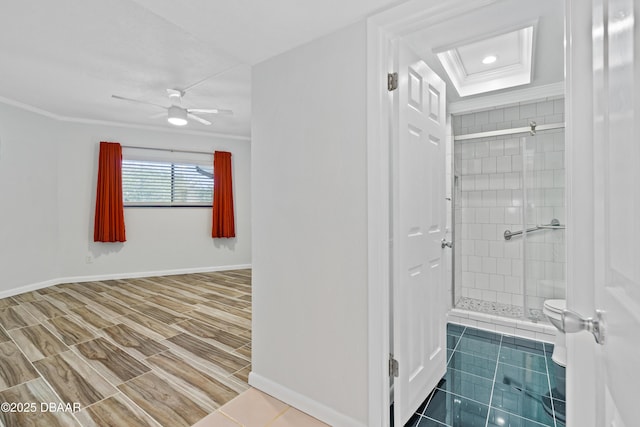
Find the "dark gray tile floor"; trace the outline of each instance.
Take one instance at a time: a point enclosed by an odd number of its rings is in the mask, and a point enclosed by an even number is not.
[[[545,427],[565,427],[564,417],[565,399],[564,393],[565,369],[550,360],[554,345],[450,324],[447,328],[447,343],[448,361],[446,374],[405,427]]]

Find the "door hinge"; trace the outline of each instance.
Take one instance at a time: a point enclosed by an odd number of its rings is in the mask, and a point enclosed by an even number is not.
[[[398,74],[399,73],[396,72],[392,73],[388,73],[387,82],[387,87],[388,91],[392,91],[398,88]]]
[[[394,358],[392,354],[390,354],[389,357],[389,376],[396,377],[400,376],[399,375],[399,365],[398,361]]]

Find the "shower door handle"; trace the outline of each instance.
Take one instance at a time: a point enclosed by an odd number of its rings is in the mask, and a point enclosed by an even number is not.
[[[446,247],[452,248],[453,244],[451,241],[447,241],[444,237],[441,241],[441,248],[444,249]]]

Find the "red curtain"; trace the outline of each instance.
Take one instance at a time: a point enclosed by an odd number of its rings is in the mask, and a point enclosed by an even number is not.
[[[235,237],[233,196],[232,173],[231,153],[216,151],[214,154],[214,188],[212,238],[230,238]]]
[[[96,201],[94,231],[94,242],[126,242],[125,231],[122,186],[122,149],[119,143],[100,142],[100,145]]]

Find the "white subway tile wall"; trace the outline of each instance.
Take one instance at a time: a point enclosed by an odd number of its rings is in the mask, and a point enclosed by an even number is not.
[[[534,316],[540,316],[544,299],[565,297],[565,253],[564,230],[546,230],[515,237],[508,241],[503,238],[505,230],[521,230],[524,225],[548,224],[554,218],[565,224],[564,129],[537,132],[535,137],[523,139],[524,134],[459,141],[453,143],[453,168],[458,183],[447,192],[454,197],[455,241],[455,273],[454,294],[456,302],[461,298],[477,299],[496,304],[523,307],[525,299]],[[504,129],[528,126],[531,120],[539,124],[564,122],[564,99],[556,97],[477,112],[452,116],[451,120],[453,135],[461,135],[493,129]]]

